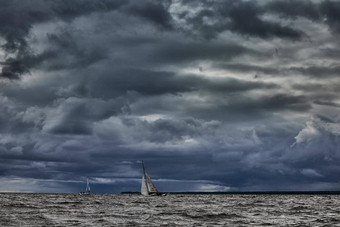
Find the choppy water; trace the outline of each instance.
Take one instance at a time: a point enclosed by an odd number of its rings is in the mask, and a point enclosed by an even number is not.
[[[162,225],[167,226],[268,226],[340,226],[340,195],[335,195],[170,195],[163,197],[145,197],[138,195],[93,194],[88,196],[80,196],[76,194],[12,194],[2,193],[0,197],[0,226],[158,226]]]

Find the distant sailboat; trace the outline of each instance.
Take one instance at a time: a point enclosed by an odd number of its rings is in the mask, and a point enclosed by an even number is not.
[[[159,193],[157,189],[153,183],[144,166],[144,162],[142,162],[143,170],[143,175],[141,185],[141,194],[146,196],[149,195],[166,195],[163,193]]]
[[[78,193],[82,195],[85,194],[90,194],[90,186],[88,178],[87,177],[87,182],[85,191],[83,192]]]

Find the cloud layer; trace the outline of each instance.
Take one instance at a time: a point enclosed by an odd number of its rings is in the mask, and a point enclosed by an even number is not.
[[[339,61],[340,5],[338,1],[185,1],[108,1],[104,0],[48,1],[14,1],[2,0],[0,12],[0,159],[0,178],[10,186],[0,186],[1,191],[75,192],[80,191],[87,176],[94,183],[93,190],[99,192],[139,191],[141,174],[140,159],[144,161],[156,185],[163,191],[266,190],[340,190],[340,130]]]

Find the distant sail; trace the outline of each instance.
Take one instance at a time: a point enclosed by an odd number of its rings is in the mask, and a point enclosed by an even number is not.
[[[90,186],[88,178],[87,179],[87,183],[85,191],[85,193],[90,193]]]
[[[78,193],[81,195],[85,195],[90,194],[90,189],[91,191],[90,187],[89,180],[87,177],[87,180],[86,187],[84,192],[82,192]]]

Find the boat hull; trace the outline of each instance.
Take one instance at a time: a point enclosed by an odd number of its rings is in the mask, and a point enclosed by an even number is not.
[[[156,193],[150,193],[145,196],[166,196],[167,194],[168,193],[164,193],[156,192],[158,193],[154,192]]]

